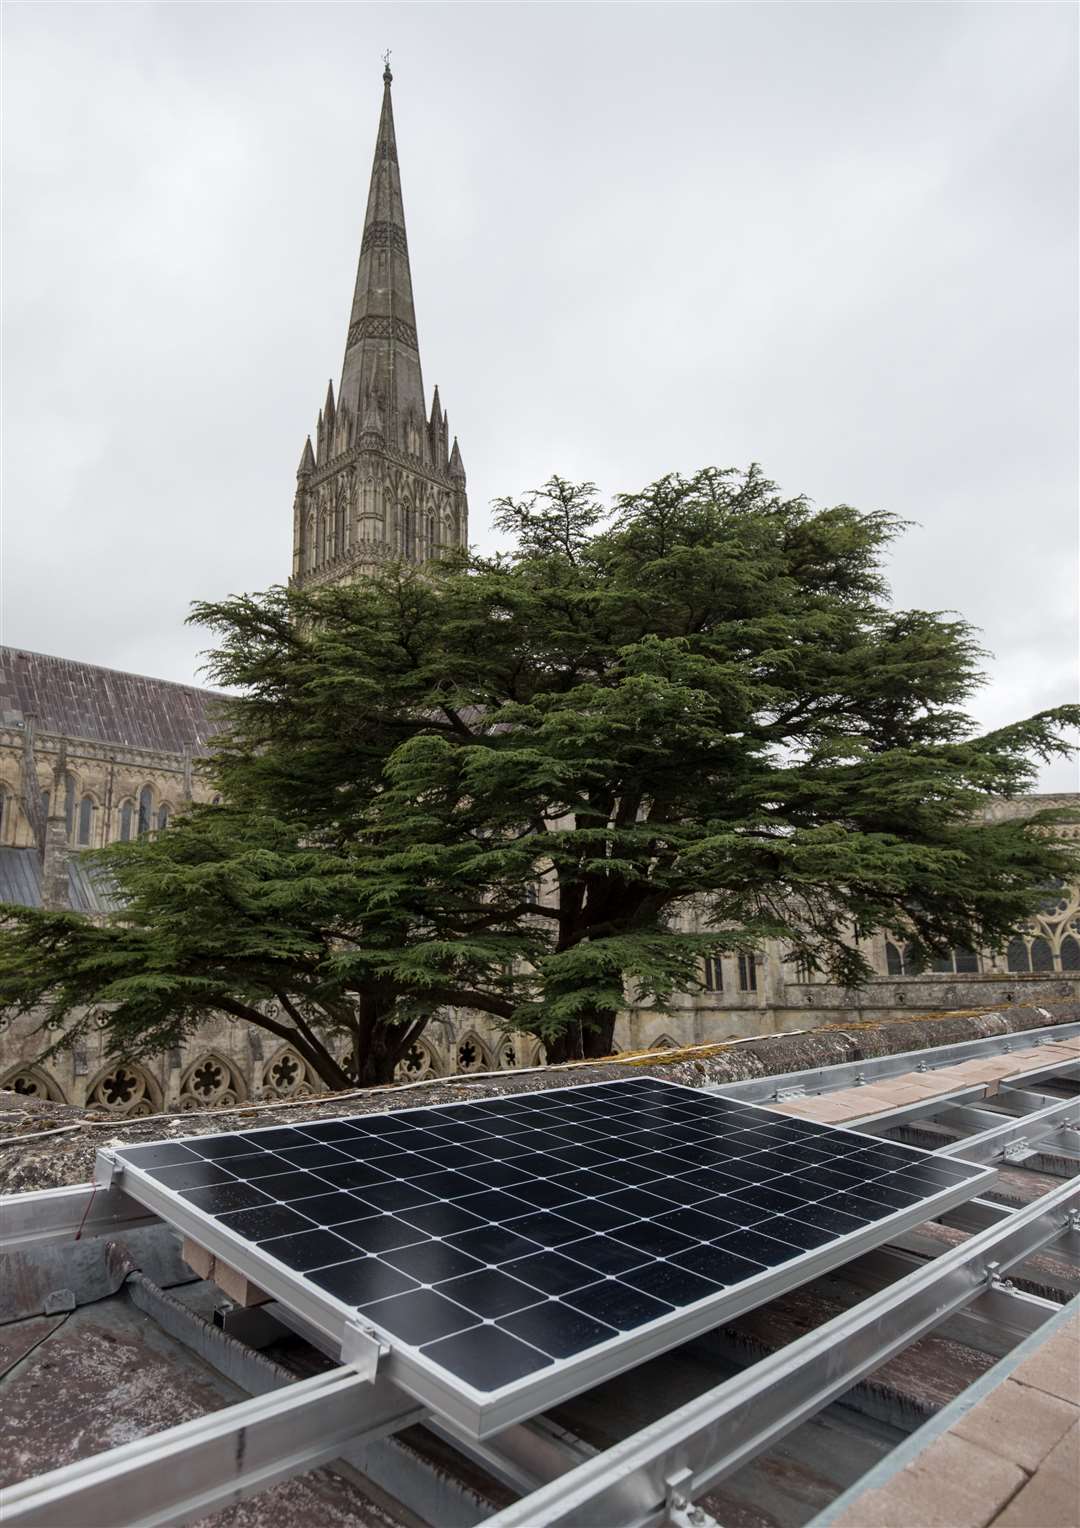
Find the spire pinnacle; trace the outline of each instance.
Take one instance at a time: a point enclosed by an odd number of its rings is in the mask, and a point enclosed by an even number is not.
[[[308,435],[306,440],[297,474],[298,477],[314,471],[316,465],[310,435]]]
[[[387,445],[403,449],[410,411],[418,422],[427,418],[418,343],[390,86],[389,55],[385,56],[384,91],[371,174],[361,247],[337,404],[337,408],[362,418],[366,394],[373,389],[382,399]]]
[[[390,66],[391,49],[387,49],[384,53],[382,57],[384,65],[383,80],[388,87],[392,82],[393,78]]]

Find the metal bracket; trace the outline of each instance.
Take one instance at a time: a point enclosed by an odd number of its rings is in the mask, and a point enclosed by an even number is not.
[[[1020,1162],[1035,1153],[1026,1136],[1018,1136],[1003,1147],[1002,1155],[1005,1162]]]
[[[806,1097],[806,1090],[804,1085],[801,1084],[779,1089],[774,1093],[774,1099],[778,1102],[784,1102]]]
[[[114,1186],[121,1186],[125,1165],[112,1149],[103,1148],[98,1150],[95,1166],[94,1181],[99,1188],[108,1188]]]
[[[675,1528],[720,1528],[715,1520],[684,1493],[692,1487],[694,1477],[692,1469],[684,1468],[665,1476],[665,1524]]]
[[[374,1381],[380,1360],[390,1352],[389,1346],[373,1329],[358,1321],[348,1321],[344,1327],[341,1346],[341,1362],[352,1367],[363,1379]]]

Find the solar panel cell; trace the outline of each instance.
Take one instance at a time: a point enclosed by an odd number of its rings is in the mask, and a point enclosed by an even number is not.
[[[313,1284],[349,1305],[360,1307],[418,1288],[418,1282],[373,1255],[350,1262],[338,1264],[311,1273],[307,1276]]]
[[[549,1356],[496,1326],[481,1326],[432,1344],[423,1350],[430,1360],[462,1378],[476,1388],[495,1383],[499,1388],[549,1366],[553,1362]]]
[[[622,1331],[633,1329],[669,1313],[674,1307],[617,1279],[607,1279],[565,1296],[566,1303]]]
[[[614,1328],[560,1302],[548,1302],[541,1306],[535,1306],[500,1320],[497,1326],[554,1358],[565,1358],[618,1335]]]

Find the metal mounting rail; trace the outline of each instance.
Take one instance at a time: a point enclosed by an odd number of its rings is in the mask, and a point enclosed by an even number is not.
[[[934,1155],[981,1163],[989,1163],[1000,1157],[1012,1143],[1023,1141],[1038,1150],[1037,1144],[1061,1130],[1080,1123],[1080,1097],[1055,1102],[1031,1112],[1007,1118],[995,1126],[938,1148]],[[1077,1136],[1072,1149],[1080,1148],[1080,1136]]]
[[[1063,1233],[1077,1235],[1080,1182],[1069,1182],[797,1340],[487,1520],[484,1528],[581,1528],[652,1528],[669,1520],[669,1482],[675,1473],[690,1471],[679,1493],[691,1500],[759,1454],[918,1337],[989,1289],[1000,1288],[999,1275]]]
[[[896,1053],[835,1064],[811,1070],[746,1079],[740,1082],[706,1085],[705,1091],[746,1103],[774,1104],[780,1091],[801,1086],[807,1094],[833,1091],[904,1073],[913,1069],[913,1057],[923,1062],[927,1073],[965,1061],[987,1056],[1000,1057],[1057,1041],[1080,1038],[1080,1023],[1074,1022],[966,1041],[944,1046]],[[1055,1059],[1044,1066],[1034,1066],[1016,1074],[1020,1079],[1073,1068],[1077,1063]]]
[[[78,1233],[90,1237],[153,1223],[159,1218],[117,1187],[108,1189],[92,1182],[46,1190],[36,1190],[4,1196],[2,1200],[2,1222],[0,1226],[0,1252],[12,1252],[57,1241],[69,1241]]]
[[[370,1442],[421,1420],[424,1414],[413,1399],[385,1380],[367,1381],[351,1369],[338,1369],[260,1396],[14,1485],[0,1493],[0,1521],[8,1528],[115,1528],[120,1521],[143,1528],[186,1523],[336,1457],[346,1445]]]

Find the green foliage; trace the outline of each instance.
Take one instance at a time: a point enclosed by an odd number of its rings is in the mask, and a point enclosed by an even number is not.
[[[216,635],[212,679],[239,692],[211,770],[228,807],[198,809],[155,838],[106,851],[102,863],[125,899],[125,911],[100,930],[67,916],[20,912],[0,954],[0,1000],[8,1006],[46,1001],[67,1018],[87,1002],[110,1005],[114,1035],[125,1047],[165,1045],[215,1010],[279,1025],[328,1081],[383,1078],[437,1007],[471,1006],[543,1037],[551,1057],[606,1053],[626,992],[661,1006],[696,983],[701,957],[783,938],[794,956],[850,986],[868,975],[855,941],[882,928],[929,951],[1000,944],[1035,907],[1046,883],[1076,876],[1076,855],[1041,822],[979,820],[988,799],[1030,790],[1034,760],[1061,752],[1080,711],[1064,707],[979,737],[964,714],[984,657],[966,623],[934,612],[890,610],[880,564],[900,525],[889,516],[786,499],[755,469],[668,476],[604,510],[591,486],[555,478],[539,492],[495,506],[514,547],[496,558],[458,558],[420,570],[392,564],[364,583],[307,593],[287,590],[197,607],[195,617]],[[696,933],[682,927],[686,906],[696,909]]]

